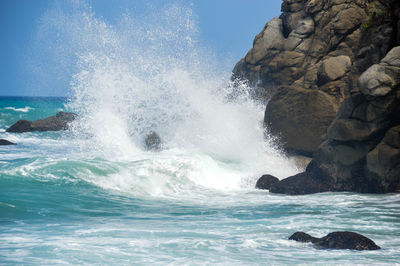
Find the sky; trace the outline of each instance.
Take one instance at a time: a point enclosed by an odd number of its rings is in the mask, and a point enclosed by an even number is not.
[[[0,0],[0,96],[66,96],[69,92],[69,82],[70,74],[67,70],[59,75],[38,76],[31,59],[52,61],[48,54],[45,58],[37,55],[46,54],[46,45],[38,45],[38,32],[40,28],[40,22],[46,12],[54,8],[55,3],[60,2],[62,7],[70,2],[85,0]],[[202,46],[212,51],[216,56],[216,60],[230,63],[232,70],[235,63],[245,56],[248,50],[251,49],[254,37],[261,31],[267,21],[280,15],[281,0],[178,0],[177,2],[189,3],[197,19],[198,35],[198,40]],[[171,1],[153,0],[86,0],[96,17],[100,17],[108,23],[112,25],[121,19],[121,14],[129,12],[132,16],[143,13],[148,6],[157,7]]]

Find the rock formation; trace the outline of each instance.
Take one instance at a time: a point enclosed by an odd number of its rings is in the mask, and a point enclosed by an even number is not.
[[[330,189],[338,191],[353,191],[373,193],[396,192],[400,187],[400,50],[400,46],[392,49],[379,64],[374,64],[363,73],[359,79],[360,93],[347,98],[341,107],[336,118],[328,128],[326,140],[320,145],[306,171],[317,180],[330,184]]]
[[[153,151],[157,151],[161,149],[161,145],[162,145],[161,139],[157,133],[153,131],[151,131],[146,135],[145,139],[146,149],[149,150]]]
[[[0,146],[5,145],[15,145],[17,144],[4,139],[0,139]]]
[[[396,34],[399,35],[395,21],[396,11],[393,6],[398,5],[397,1],[359,0],[284,0],[282,6],[283,14],[267,23],[261,33],[256,36],[253,47],[235,67],[233,71],[233,78],[245,78],[255,89],[255,96],[273,95],[266,109],[265,124],[272,134],[280,137],[282,142],[289,152],[293,154],[311,155],[317,148],[330,123],[334,120],[340,104],[349,96],[359,92],[358,77],[373,64],[379,63],[396,41]]]
[[[54,116],[52,116],[45,119],[33,121],[23,120],[18,121],[5,131],[7,132],[20,133],[26,132],[41,131],[56,131],[65,130],[68,128],[68,124],[75,119],[77,115],[72,113],[66,112],[59,112]]]
[[[303,232],[297,232],[290,236],[288,240],[294,240],[300,242],[309,243],[313,243],[316,247],[320,248],[333,249],[342,249],[365,250],[377,250],[382,248],[377,245],[370,239],[362,235],[353,232],[343,231],[329,233],[329,234],[324,237],[320,238],[316,238],[309,235]]]
[[[259,178],[257,182],[255,187],[258,189],[268,189],[268,191],[271,187],[273,185],[279,182],[279,180],[277,177],[270,175],[264,175],[260,178]]]
[[[381,193],[400,191],[400,54],[400,2],[395,0],[283,0],[281,16],[268,22],[261,33],[255,38],[253,47],[244,58],[234,67],[233,78],[245,78],[254,88],[254,93],[257,98],[272,95],[266,109],[264,121],[268,132],[278,136],[289,154],[298,154],[314,157],[305,172],[281,181],[271,187],[270,191],[291,194],[303,194],[327,191],[351,191]],[[300,186],[302,181],[309,185],[309,190]]]

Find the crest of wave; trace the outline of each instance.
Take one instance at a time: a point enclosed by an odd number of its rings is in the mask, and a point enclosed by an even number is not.
[[[76,133],[86,137],[85,144],[94,155],[113,161],[134,161],[147,160],[146,169],[164,167],[163,171],[175,176],[186,175],[193,182],[209,187],[226,186],[221,183],[235,183],[228,188],[237,188],[249,184],[254,185],[254,180],[259,174],[267,172],[282,177],[298,171],[274,147],[272,139],[265,139],[262,124],[264,107],[257,104],[248,97],[248,89],[244,83],[240,88],[241,92],[237,98],[229,100],[233,89],[229,84],[230,72],[221,71],[212,60],[212,55],[199,45],[196,39],[197,32],[195,17],[190,7],[180,4],[170,4],[160,10],[150,12],[138,18],[128,14],[122,15],[119,23],[111,25],[97,16],[86,6],[77,9],[69,15],[57,13],[58,18],[51,22],[69,37],[69,46],[76,46],[77,62],[77,70],[72,82],[74,98],[69,107],[79,113],[80,119],[74,128]],[[145,135],[154,130],[162,138],[164,151],[159,152],[146,152],[144,143]],[[153,176],[157,175],[154,171],[150,171]],[[166,180],[165,176],[159,179]]]

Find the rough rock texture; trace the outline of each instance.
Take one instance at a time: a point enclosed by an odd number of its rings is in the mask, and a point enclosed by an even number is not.
[[[38,131],[56,131],[65,130],[68,128],[68,124],[75,119],[77,115],[72,113],[66,112],[57,112],[56,116],[52,116],[45,119],[39,120],[33,121],[35,122],[24,120],[19,120],[5,131],[10,132],[18,133]]]
[[[272,185],[273,185],[279,182],[279,180],[277,177],[270,175],[264,175],[258,179],[256,183],[256,188],[261,189],[270,189]]]
[[[358,79],[364,71],[381,60],[400,38],[398,28],[398,0],[283,0],[281,16],[270,21],[256,37],[252,48],[242,60],[238,62],[233,71],[233,78],[245,78],[255,87],[254,94],[258,97],[266,97],[276,94],[269,102],[265,118],[266,125],[273,134],[280,135],[285,146],[290,153],[309,155],[316,150],[329,125],[333,120],[340,104],[348,97],[359,92]],[[391,85],[396,79],[396,72],[393,67],[381,66],[377,76],[371,78],[372,73],[366,73],[360,82],[363,87],[380,95],[386,93]],[[302,109],[312,96],[330,102],[323,110],[323,105],[315,103]],[[369,81],[368,85],[364,86],[365,80]],[[306,126],[302,123],[309,120]],[[376,89],[377,83],[382,84]],[[307,126],[313,128],[307,131]],[[304,142],[300,145],[302,137]]]
[[[0,139],[0,146],[3,145],[15,145],[17,144],[4,139]]]
[[[271,192],[294,194],[314,193],[320,191],[352,191],[372,193],[400,192],[399,128],[400,124],[400,0],[283,0],[281,16],[268,23],[254,41],[254,46],[248,53],[235,67],[232,78],[246,78],[254,88],[254,96],[265,97],[271,96],[265,114],[265,125],[270,133],[279,136],[288,153],[292,154],[313,156],[313,160],[308,165],[305,173],[282,180],[270,188]],[[275,39],[269,41],[269,35]]]
[[[309,90],[298,87],[282,87],[272,98],[266,109],[265,116],[265,123],[270,129],[270,133],[279,137],[280,141],[285,144],[287,150],[294,154],[311,155],[317,148],[321,140],[321,136],[326,133],[326,129],[335,117],[339,106],[325,93],[317,90]]]
[[[301,242],[309,243],[313,243],[316,247],[320,248],[333,249],[342,249],[365,250],[377,250],[382,248],[377,245],[370,239],[364,236],[357,233],[345,231],[339,231],[330,233],[324,237],[320,238],[316,238],[309,235],[303,232],[297,232],[290,236],[288,240],[293,240]]]
[[[354,95],[345,100],[340,109],[337,116],[327,131],[327,139],[320,145],[306,171],[316,179],[330,183],[330,190],[367,192],[376,193],[395,192],[399,190],[400,182],[400,72],[400,46],[392,49],[384,59],[378,64],[373,65],[361,75],[359,81],[360,93]],[[390,77],[391,82],[381,78],[381,73],[387,73]]]

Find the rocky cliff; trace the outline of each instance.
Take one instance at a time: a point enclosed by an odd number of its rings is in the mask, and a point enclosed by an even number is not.
[[[288,153],[314,156],[302,178],[309,177],[324,185],[318,186],[330,190],[344,190],[366,192],[390,192],[398,189],[400,176],[400,49],[400,2],[396,0],[284,0],[282,6],[282,15],[267,23],[261,33],[256,36],[253,47],[235,67],[233,71],[233,77],[245,79],[254,87],[255,96],[269,101],[266,109],[264,123],[269,132],[279,137]],[[278,190],[284,193],[284,189]]]

